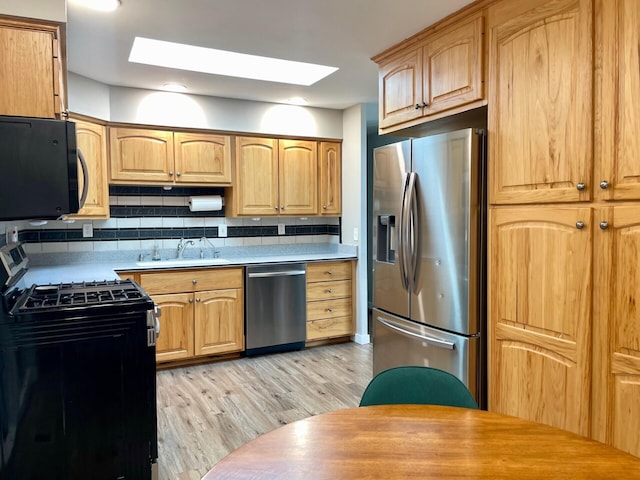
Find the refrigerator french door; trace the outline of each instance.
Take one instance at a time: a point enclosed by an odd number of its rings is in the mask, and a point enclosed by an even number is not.
[[[374,149],[373,196],[373,312],[374,374],[391,367],[403,365],[424,365],[442,369],[455,375],[467,385],[479,404],[483,404],[484,360],[484,281],[484,189],[482,180],[484,167],[484,133],[471,128],[392,144]]]

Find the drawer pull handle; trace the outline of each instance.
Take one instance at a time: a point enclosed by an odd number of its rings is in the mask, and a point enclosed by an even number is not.
[[[325,292],[330,294],[333,293],[333,290],[330,288]]]
[[[334,273],[330,270],[326,272],[328,275],[332,275]]]
[[[197,280],[195,279],[193,279],[192,282],[195,286],[197,284]]]
[[[330,313],[334,312],[333,311],[333,308],[327,308],[326,311]]]

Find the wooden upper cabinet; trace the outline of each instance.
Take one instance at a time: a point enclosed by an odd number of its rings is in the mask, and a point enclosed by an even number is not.
[[[484,98],[484,84],[483,80],[484,62],[483,26],[484,20],[483,12],[479,12],[468,20],[450,27],[440,33],[428,38],[423,49],[424,86],[422,90],[425,104],[424,115],[432,115],[439,112],[464,105]]]
[[[174,146],[173,133],[169,131],[116,127],[118,128],[109,128],[110,148],[110,181],[120,181],[136,183],[150,182],[155,183],[168,183],[173,181],[174,173]]]
[[[235,161],[236,183],[232,191],[234,203],[233,209],[240,215],[254,215],[261,216],[277,214],[279,208],[278,201],[278,145],[277,140],[271,139],[247,137],[236,137],[236,148]]]
[[[379,64],[379,126],[382,134],[414,125],[443,116],[443,111],[447,114],[456,113],[485,104],[484,79],[484,11],[478,11],[472,15],[446,25],[408,43],[406,47],[390,54],[383,54],[373,59]]]
[[[379,125],[381,129],[389,127],[422,117],[422,110],[420,106],[423,100],[422,61],[422,47],[414,47],[408,51],[404,51],[399,55],[390,58],[379,65]]]
[[[77,119],[71,119],[76,125],[77,148],[82,152],[88,168],[88,190],[84,207],[80,209],[77,215],[71,215],[67,218],[85,218],[104,219],[110,217],[109,206],[106,127],[103,125]],[[84,178],[80,167],[78,173],[80,193],[84,191]]]
[[[319,214],[326,215],[340,216],[341,212],[341,144],[337,142],[320,142],[319,146],[319,150],[320,190],[320,205]]]
[[[318,174],[317,141],[285,140],[279,140],[279,202],[281,215],[316,215],[318,211]]]
[[[640,205],[621,205],[601,208],[596,211],[596,229],[594,251],[595,277],[594,292],[594,345],[593,364],[594,378],[593,401],[593,438],[640,457],[640,344],[640,268]]]
[[[592,149],[592,126],[593,122],[592,101],[592,4],[590,0],[533,0],[525,2],[501,1],[494,4],[488,9],[489,55],[489,202],[497,204],[581,201],[589,201],[593,187],[591,179],[593,154]]]
[[[61,57],[59,49],[60,32],[58,27],[53,25],[14,20],[0,17],[0,49],[2,56],[0,63],[0,115],[7,115],[50,118],[59,117],[64,108],[63,102]]]
[[[174,132],[176,182],[183,183],[213,183],[223,185],[231,185],[231,137],[221,135]]]
[[[272,216],[277,215],[316,215],[318,211],[318,175],[317,142],[313,141],[285,140],[251,137],[236,137],[235,169],[236,177],[234,189],[229,189],[225,197],[230,199],[232,215]]]
[[[591,362],[591,309],[592,275],[591,258],[593,229],[591,208],[586,207],[524,207],[492,208],[489,215],[489,292],[496,292],[489,296],[489,410],[528,419],[588,436],[590,432]]]
[[[606,200],[640,200],[640,114],[640,59],[638,53],[640,42],[640,3],[634,0],[607,0],[601,2],[601,7],[596,18],[598,24],[596,30],[600,35],[595,44],[596,52],[596,68],[599,73],[596,77],[596,106],[602,113],[596,117],[596,137],[595,190],[599,199]]]
[[[110,182],[118,184],[187,184],[227,186],[231,184],[231,137],[222,135],[119,127],[110,127],[109,132],[111,150],[110,155]]]

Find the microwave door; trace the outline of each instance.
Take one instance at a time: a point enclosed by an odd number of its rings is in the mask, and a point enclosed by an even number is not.
[[[411,141],[405,141],[374,149],[373,165],[373,226],[372,224],[373,303],[376,307],[408,318],[409,312],[408,273],[403,250],[403,227],[402,223],[403,205],[406,194],[406,185],[410,169]]]

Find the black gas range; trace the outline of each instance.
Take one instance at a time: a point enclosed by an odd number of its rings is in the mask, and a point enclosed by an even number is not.
[[[158,317],[153,301],[133,280],[108,280],[40,285],[26,285],[23,280],[29,260],[20,244],[0,247],[0,280],[2,284],[2,311],[0,315],[0,466],[0,480],[23,478],[48,479],[102,478],[107,479],[151,479],[157,471],[157,454],[155,345]]]

